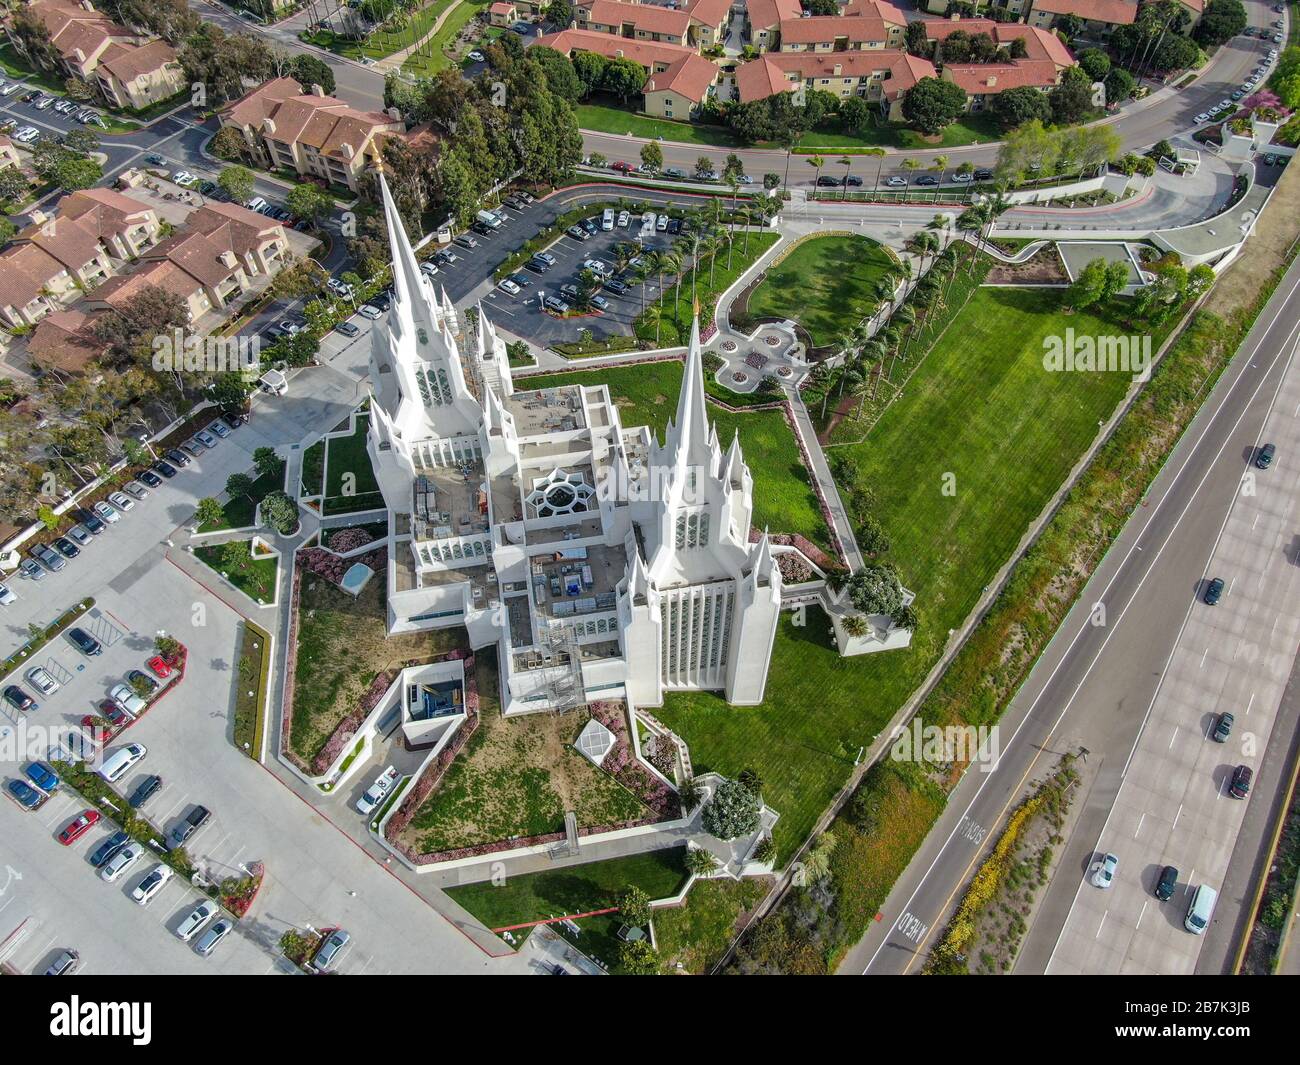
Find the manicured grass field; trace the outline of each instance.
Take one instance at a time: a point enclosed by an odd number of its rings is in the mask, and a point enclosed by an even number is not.
[[[916,597],[920,625],[909,649],[842,660],[836,655],[821,612],[810,612],[802,629],[786,614],[778,631],[764,704],[756,707],[731,707],[715,694],[670,694],[658,716],[688,741],[696,768],[733,775],[750,766],[765,780],[764,798],[783,815],[774,833],[781,861],[789,858],[848,775],[859,746],[869,744],[924,677],[943,647],[949,629],[959,626],[978,597],[1129,386],[1127,374],[1049,374],[1042,369],[1043,337],[1072,326],[1076,333],[1126,333],[1118,322],[1081,313],[1067,316],[1060,312],[1060,292],[1028,289],[979,289],[865,440],[848,448],[861,484],[876,493],[875,514],[893,543],[889,556]],[[944,473],[955,474],[956,495],[943,495]],[[756,499],[765,489],[756,476]]]
[[[659,118],[632,112],[614,104],[589,102],[576,105],[578,123],[580,128],[594,131],[647,138],[662,138],[668,141],[696,144],[703,146],[732,148],[740,146],[738,138],[727,128]],[[631,144],[626,162],[639,162],[639,147]]]
[[[403,63],[402,73],[419,77],[430,77],[439,71],[453,65],[453,60],[444,50],[456,37],[467,23],[483,10],[483,2],[476,3],[469,0],[461,0],[460,5],[450,13],[436,35]]]
[[[282,460],[278,472],[257,477],[249,494],[232,497],[223,504],[223,519],[217,522],[201,525],[200,532],[215,532],[230,529],[250,528],[254,523],[256,514],[256,506],[270,491],[284,488],[285,464]],[[254,472],[249,470],[250,475]]]
[[[876,303],[871,289],[898,262],[888,249],[871,239],[857,236],[827,236],[804,241],[776,266],[768,270],[766,278],[750,295],[747,311],[751,317],[774,316],[797,319],[810,333],[817,347],[832,345],[840,335],[854,326]]]
[[[771,532],[800,533],[821,546],[829,548],[829,537],[792,434],[781,411],[757,411],[734,414],[710,404],[709,417],[716,423],[719,440],[725,451],[735,431],[739,430],[743,452],[755,482],[753,525],[770,528]],[[681,385],[683,363],[659,362],[632,367],[582,371],[532,378],[516,387],[550,387],[566,384],[607,384],[625,426],[647,425],[662,438],[667,422],[674,414]]]
[[[307,35],[307,40],[336,54],[358,60],[365,58],[380,59],[410,46],[428,32],[441,13],[456,0],[433,0],[412,14],[410,20],[402,27],[392,32],[380,30],[359,41],[343,37],[328,29]],[[476,8],[466,0],[462,2],[473,12]]]
[[[615,906],[619,896],[631,886],[640,886],[652,900],[677,894],[685,882],[684,847],[674,847],[616,859],[507,878],[498,887],[490,881],[448,888],[447,894],[491,929],[546,918],[593,911]]]
[[[383,501],[366,448],[368,416],[357,416],[355,430],[348,436],[328,438],[326,442],[326,494],[322,511],[328,515],[382,507]]]

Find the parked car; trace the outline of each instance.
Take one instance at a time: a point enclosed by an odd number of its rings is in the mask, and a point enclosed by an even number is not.
[[[28,763],[24,770],[29,782],[47,794],[52,795],[59,789],[60,781],[53,769],[47,763],[37,760]]]
[[[885,180],[885,186],[893,188],[906,187],[908,183],[904,177],[897,175],[892,175]]]
[[[44,667],[36,666],[27,671],[26,678],[42,695],[49,696],[56,692],[60,686],[59,682]]]
[[[4,583],[0,583],[0,605],[10,605],[18,601],[18,596]]]
[[[92,867],[100,868],[120,851],[132,838],[124,831],[117,831],[104,840],[91,854],[88,859]]]
[[[136,864],[142,855],[143,849],[139,843],[133,841],[126,844],[101,867],[100,878],[106,882],[111,883],[116,881]]]
[[[139,691],[143,689],[146,694],[151,694],[158,689],[158,683],[152,676],[138,669],[128,671],[126,677],[133,690]]]
[[[85,508],[79,508],[72,513],[95,537],[99,535],[106,529],[106,523],[92,510]]]
[[[111,493],[108,497],[108,502],[120,512],[128,512],[133,509],[135,505],[135,501],[122,492],[118,491]]]
[[[162,479],[152,469],[145,469],[138,472],[136,476],[139,481],[150,488],[158,488],[162,483]]]
[[[590,301],[591,305],[602,311],[608,310],[609,305],[609,301],[605,298],[597,294],[590,296]]]
[[[52,547],[66,559],[74,559],[80,554],[80,550],[76,544],[66,537],[61,536],[52,541]]]
[[[160,791],[163,785],[163,778],[155,773],[145,778],[128,799],[128,804],[135,809],[142,807],[146,802]]]
[[[146,664],[150,671],[160,678],[166,678],[170,676],[172,672],[172,668],[161,655],[155,655],[148,660]]]
[[[216,447],[219,442],[217,438],[207,431],[201,430],[195,433],[195,439],[206,448],[211,449]]]
[[[12,780],[7,782],[6,789],[11,798],[24,809],[30,811],[37,809],[46,801],[48,797],[22,780]]]
[[[350,321],[345,320],[337,323],[334,327],[336,331],[345,336],[350,338],[358,336],[360,332],[360,328]]]
[[[217,904],[211,900],[203,899],[195,907],[180,923],[174,933],[184,942],[188,942],[209,923],[219,911]]]
[[[196,945],[196,953],[205,957],[210,955],[224,938],[229,934],[233,927],[231,920],[223,917],[204,932]]]
[[[210,424],[208,429],[219,438],[224,440],[230,435],[231,429],[222,420],[218,419]]]
[[[27,578],[36,581],[44,580],[45,572],[36,562],[28,558],[19,561],[19,570],[22,575]]]
[[[311,966],[318,972],[329,972],[339,964],[351,943],[351,938],[348,932],[342,929],[335,929],[323,942],[312,959]]]
[[[562,315],[568,313],[570,307],[567,303],[554,296],[547,296],[544,301],[545,308],[558,314]]]
[[[458,245],[467,249],[472,249],[478,247],[478,241],[473,238],[470,234],[462,233],[453,238],[453,242]]]
[[[589,236],[585,230],[580,225],[572,225],[565,230],[566,234],[573,238],[584,242],[588,240]]]
[[[82,837],[93,826],[100,821],[102,815],[96,810],[88,808],[71,821],[59,834],[58,838],[60,843],[66,846],[71,844]]]
[[[126,684],[117,684],[110,690],[110,698],[132,716],[137,717],[146,710],[146,701],[138,695]]]
[[[99,641],[78,626],[68,630],[68,638],[83,654],[93,657],[102,653],[102,646]]]
[[[52,572],[62,571],[66,566],[66,562],[61,556],[46,545],[36,545],[30,551],[31,556],[38,560],[45,568]]]
[[[174,478],[177,473],[177,468],[167,461],[162,459],[158,459],[151,466],[152,470],[163,478],[168,479]]]
[[[169,849],[181,846],[196,832],[207,824],[211,818],[211,813],[206,807],[198,805],[170,832],[168,839]]]
[[[178,469],[183,468],[189,465],[191,461],[190,457],[180,450],[176,448],[170,448],[164,452],[166,460],[174,465]]]
[[[148,490],[142,482],[133,479],[127,482],[123,486],[123,491],[135,498],[138,502],[143,500],[149,495]]]
[[[543,275],[548,272],[550,268],[546,263],[536,259],[532,259],[525,264],[525,269],[539,275]]]
[[[168,866],[160,863],[143,878],[132,891],[132,898],[139,906],[145,906],[160,892],[175,875],[173,870]]]
[[[618,278],[609,278],[603,282],[603,288],[618,295],[624,295],[629,291],[629,287],[626,282]]]
[[[924,174],[916,177],[916,184],[924,186],[936,186],[940,183],[939,178],[933,175]]]
[[[33,712],[39,709],[39,704],[19,686],[11,684],[5,687],[3,694],[3,700],[20,712]]]
[[[376,307],[368,303],[362,305],[358,308],[358,312],[361,316],[370,320],[377,320],[382,316],[382,312]]]

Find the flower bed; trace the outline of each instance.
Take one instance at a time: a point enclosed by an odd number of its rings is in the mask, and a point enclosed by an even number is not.
[[[350,527],[330,533],[326,544],[327,550],[336,554],[346,554],[373,542],[373,538],[365,529],[358,527]]]
[[[681,816],[681,806],[676,792],[645,769],[635,757],[629,731],[626,707],[619,702],[595,702],[588,705],[592,716],[607,728],[615,736],[615,743],[600,766],[658,815],[657,820],[672,820]]]
[[[358,563],[364,564],[377,573],[386,573],[387,548],[386,544],[374,552],[357,558],[344,559],[329,549],[317,547],[307,548],[300,550],[297,557],[300,568],[323,578],[336,586],[340,584],[345,573],[354,565]]]
[[[221,883],[221,904],[239,919],[246,915],[256,898],[264,879],[265,872],[264,863],[255,860],[247,865],[249,875],[245,878],[229,878]]]

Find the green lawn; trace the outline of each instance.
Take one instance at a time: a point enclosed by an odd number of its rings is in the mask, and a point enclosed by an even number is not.
[[[364,415],[358,415],[353,433],[347,436],[328,438],[326,442],[325,469],[326,473],[326,494],[323,507],[324,514],[336,514],[382,507],[383,501],[366,448],[369,419]],[[305,462],[303,471],[308,472]]]
[[[594,131],[647,138],[662,138],[668,141],[696,144],[706,147],[718,147],[733,148],[742,146],[740,140],[728,128],[660,118],[632,112],[614,104],[588,102],[576,105],[577,119],[580,128]],[[626,161],[637,161],[637,156]]]
[[[635,320],[634,329],[637,336],[660,347],[684,345],[688,342],[693,311],[692,274],[699,273],[694,288],[694,297],[699,302],[701,330],[713,321],[718,297],[781,238],[772,232],[746,232],[739,228],[735,232],[728,266],[728,250],[725,243],[711,265],[709,257],[701,256],[698,271],[690,270],[690,254],[686,255],[680,285],[667,284],[666,291]]]
[[[792,434],[781,411],[756,411],[733,414],[711,404],[708,415],[716,423],[719,440],[724,449],[739,429],[743,452],[755,482],[753,522],[756,527],[769,527],[772,532],[799,533],[828,549],[830,539]],[[648,425],[660,438],[675,410],[682,377],[682,363],[660,362],[631,367],[572,372],[528,379],[527,387],[551,387],[567,384],[607,384],[625,426]],[[726,391],[715,385],[709,391],[716,394]]]
[[[232,541],[241,549],[241,556],[237,564],[227,560],[227,544],[195,547],[195,556],[207,566],[223,576],[238,589],[251,598],[263,602],[269,602],[274,598],[278,571],[278,560],[274,558],[252,559],[250,552],[251,540]]]
[[[750,296],[747,311],[751,317],[773,316],[796,319],[809,331],[815,346],[831,345],[875,306],[877,300],[871,294],[873,287],[898,262],[892,252],[874,240],[857,236],[827,236],[804,241],[776,266],[768,271],[766,278]]]
[[[223,504],[223,517],[220,521],[200,525],[200,532],[214,532],[252,527],[255,520],[256,505],[271,491],[284,488],[285,463],[281,461],[277,472],[257,477],[249,494],[232,497]],[[249,470],[250,475],[255,471]]]
[[[455,0],[433,0],[416,11],[402,27],[391,32],[380,30],[372,33],[362,41],[345,38],[329,30],[303,35],[305,40],[345,57],[358,60],[365,58],[380,59],[410,46],[430,29],[441,13],[452,4]]]
[[[44,72],[36,71],[28,62],[9,42],[0,44],[0,67],[9,79],[25,81],[30,88],[39,88],[62,96],[66,94],[65,82]]]
[[[770,877],[750,877],[737,881],[727,878],[696,880],[683,906],[654,910],[653,922],[662,972],[670,975],[677,972],[676,966],[679,962],[685,971],[694,975],[704,974],[720,959],[737,930],[742,916],[759,903],[771,886]]]
[[[309,496],[318,495],[322,492],[323,488],[325,449],[325,441],[322,439],[313,444],[304,452],[302,466],[301,483],[304,494]]]
[[[857,483],[875,493],[874,512],[893,544],[889,556],[916,597],[920,625],[909,649],[844,660],[836,655],[820,612],[810,613],[803,629],[784,614],[775,647],[765,700],[759,707],[732,707],[711,693],[670,694],[658,716],[689,742],[695,768],[733,774],[752,766],[766,782],[765,799],[783,815],[774,832],[782,862],[798,846],[848,775],[859,746],[869,744],[925,676],[942,649],[949,629],[959,626],[979,596],[1128,387],[1127,374],[1049,374],[1042,369],[1043,337],[1072,326],[1076,333],[1124,333],[1119,323],[1082,313],[1063,316],[1058,290],[979,289],[862,443],[828,451],[846,455]],[[943,474],[955,474],[956,495],[943,495]]]
[[[631,886],[640,886],[652,900],[675,895],[686,881],[685,847],[674,847],[631,856],[507,878],[498,886],[490,881],[446,889],[448,894],[489,928],[498,928],[546,918],[593,911],[615,906],[619,895]]]
[[[403,63],[402,68],[403,73],[419,77],[430,77],[453,64],[453,60],[444,50],[471,20],[483,10],[483,4],[462,0],[461,4],[448,17],[436,35]]]

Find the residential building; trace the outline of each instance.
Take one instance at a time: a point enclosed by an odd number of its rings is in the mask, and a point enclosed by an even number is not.
[[[803,52],[769,52],[736,68],[736,87],[739,100],[746,103],[784,91],[794,93],[796,102],[802,104],[805,92],[811,88],[828,92],[840,98],[859,96],[880,107],[882,114],[891,121],[903,121],[901,108],[903,95],[923,77],[936,77],[935,67],[928,61],[894,48],[827,53]]]
[[[94,8],[88,0],[32,0],[25,8],[42,22],[59,57],[59,73],[81,79],[98,88],[111,105],[120,108],[141,109],[173,96],[185,88],[184,74],[174,49],[164,42],[122,26]],[[13,48],[26,55],[21,39],[10,31],[6,30]]]
[[[657,5],[621,0],[580,0],[573,6],[578,29],[615,35],[633,40],[687,46],[691,19],[686,11]]]
[[[688,118],[711,93],[719,75],[718,66],[688,47],[626,38],[611,34],[587,30],[566,30],[539,38],[538,44],[552,48],[571,58],[579,52],[591,52],[610,58],[627,58],[639,63],[646,72],[647,80],[643,88],[646,112],[662,117]]]
[[[357,110],[315,86],[311,93],[303,93],[297,80],[290,78],[277,78],[264,83],[222,110],[219,115],[221,125],[239,129],[255,161],[266,169],[295,171],[300,177],[321,179],[329,184],[357,191],[360,175],[377,161],[384,136],[404,136],[405,126],[397,115]]]
[[[10,166],[21,167],[21,158],[16,147],[8,136],[0,135],[0,171]]]
[[[503,341],[480,306],[476,327],[464,331],[451,302],[422,274],[382,174],[378,183],[392,246],[394,302],[385,324],[372,330],[368,451],[390,516],[387,546],[388,630],[393,633],[463,625],[474,649],[496,648],[504,714],[565,709],[597,699],[626,699],[635,706],[659,705],[669,690],[715,690],[731,703],[752,704],[762,701],[781,602],[782,579],[767,534],[749,542],[754,485],[737,437],[724,450],[707,413],[698,323],[692,329],[682,390],[663,444],[646,427],[626,428],[605,385],[516,390]]]
[[[489,5],[489,21],[492,26],[503,27],[509,27],[519,20],[519,11],[516,5],[508,0],[497,0]]]
[[[939,43],[958,31],[973,36],[986,33],[999,49],[1002,57],[990,62],[948,62],[942,59],[942,49],[937,47],[935,59],[940,68],[940,76],[960,86],[969,96],[969,106],[972,111],[982,110],[993,96],[1007,89],[1028,86],[1047,92],[1059,83],[1062,73],[1074,63],[1073,55],[1056,34],[1039,27],[974,18],[926,21],[927,35],[931,41]],[[1016,39],[1023,41],[1025,56],[1009,59],[1009,50]]]
[[[722,45],[726,38],[728,27],[731,20],[731,0],[690,0],[682,6],[690,17],[689,37],[691,43],[702,50]]]
[[[77,308],[52,312],[37,324],[27,342],[27,354],[37,372],[73,375],[82,374],[90,363],[101,358],[107,348],[106,344],[94,336],[93,327],[98,314]]]
[[[1063,15],[1073,15],[1083,20],[1085,34],[1092,37],[1107,36],[1116,26],[1132,24],[1136,18],[1138,7],[1136,0],[1031,0],[1032,5],[1026,17],[1026,25],[1052,30]]]
[[[185,302],[190,321],[196,321],[211,312],[221,312],[250,290],[255,277],[272,275],[285,265],[288,242],[282,226],[273,220],[232,203],[210,203],[189,214],[184,228],[143,255],[141,267],[128,275],[117,276],[100,287],[91,297],[91,306],[119,307],[149,285],[177,294]]]
[[[906,18],[895,5],[874,0],[855,0],[838,15],[782,19],[778,27],[780,51],[838,52],[867,49],[904,48],[906,43]]]
[[[760,53],[779,49],[781,22],[801,18],[802,6],[799,0],[745,0],[745,41]]]
[[[31,212],[29,225],[19,232],[0,255],[0,273],[5,283],[0,288],[0,319],[13,328],[30,326],[106,281],[158,239],[162,226],[153,210],[110,189],[87,189],[65,196],[56,206],[57,215],[38,210]]]

